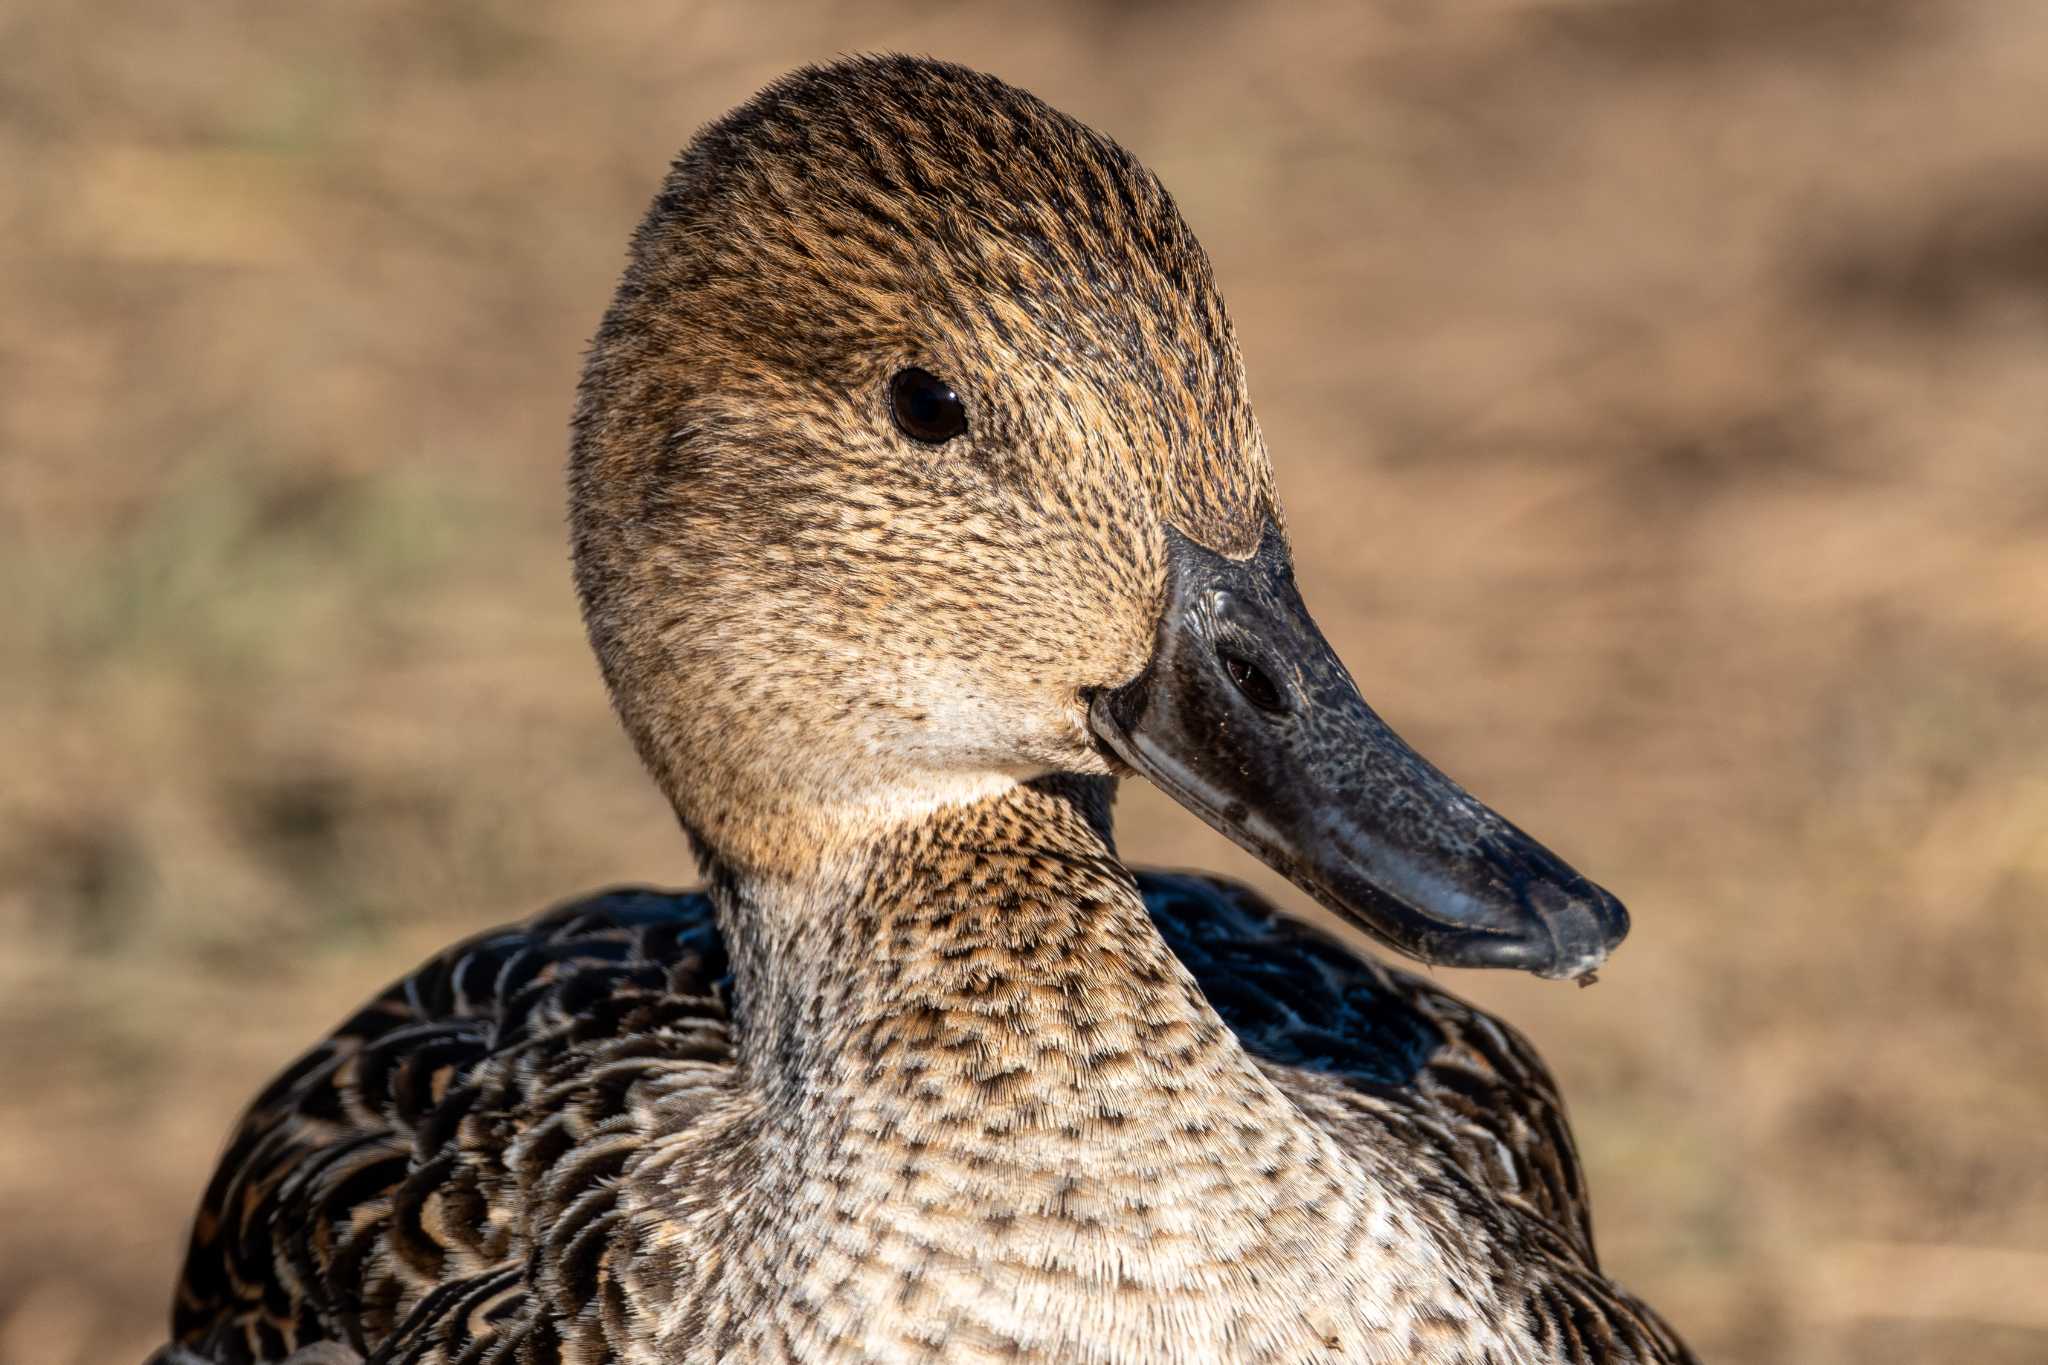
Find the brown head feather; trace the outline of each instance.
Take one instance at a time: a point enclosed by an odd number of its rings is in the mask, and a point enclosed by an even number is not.
[[[798,71],[704,131],[675,164],[634,241],[631,263],[588,359],[575,426],[571,500],[578,579],[593,640],[627,727],[700,845],[757,871],[808,864],[844,830],[1040,771],[1105,772],[1086,730],[1082,691],[1126,682],[1147,660],[1160,607],[1164,523],[1231,556],[1250,553],[1275,509],[1263,443],[1247,400],[1240,357],[1206,258],[1161,184],[1121,147],[1024,92],[959,66],[891,56]],[[968,431],[936,448],[909,440],[889,417],[889,379],[910,365],[944,377],[966,401]]]

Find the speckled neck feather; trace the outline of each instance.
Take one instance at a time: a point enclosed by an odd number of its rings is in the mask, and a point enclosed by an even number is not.
[[[672,1360],[688,1359],[707,1322],[728,1323],[720,1358],[890,1359],[918,1341],[946,1360],[1164,1360],[1427,1359],[1432,1340],[1494,1341],[1482,1277],[1461,1266],[1393,1192],[1411,1179],[1348,1155],[1245,1050],[1159,934],[1130,875],[1107,845],[1097,784],[1035,783],[891,833],[845,881],[766,890],[730,880],[713,885],[738,984],[741,1075],[751,1103],[729,1123],[704,1122],[696,1093],[683,1099],[661,1156],[637,1168],[627,1186],[668,1252],[635,1264],[633,1297]],[[700,1218],[676,1217],[679,1190],[746,1191]]]

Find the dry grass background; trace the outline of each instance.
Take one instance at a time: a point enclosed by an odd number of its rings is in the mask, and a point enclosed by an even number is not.
[[[847,3],[762,11],[742,4],[93,3],[0,4],[0,1283],[0,1361],[45,1365],[134,1360],[154,1343],[187,1214],[236,1105],[297,1047],[438,942],[606,881],[689,881],[688,855],[607,714],[566,581],[558,482],[571,383],[633,226],[667,159],[697,126],[790,65],[852,49],[926,50],[991,68],[1120,137],[1160,171],[1213,253],[1242,335],[1312,601],[1372,700],[1428,754],[1628,899],[1637,933],[1594,991],[1468,973],[1452,983],[1522,1023],[1562,1073],[1595,1183],[1605,1257],[1720,1362],[2040,1362],[2048,1350],[2048,20],[2018,0],[1396,0],[1336,6]],[[1124,802],[1128,853],[1263,874],[1147,791]]]

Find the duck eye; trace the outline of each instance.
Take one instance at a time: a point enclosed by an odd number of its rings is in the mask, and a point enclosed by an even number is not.
[[[931,445],[941,444],[966,431],[967,422],[964,404],[950,384],[925,370],[913,367],[897,373],[890,383],[890,403],[892,415],[899,428],[912,439]]]
[[[1219,648],[1218,655],[1227,675],[1240,693],[1257,709],[1271,713],[1283,712],[1286,707],[1278,687],[1264,670],[1243,655],[1227,648]]]

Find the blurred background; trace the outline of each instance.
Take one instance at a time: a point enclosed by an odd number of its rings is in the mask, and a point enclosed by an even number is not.
[[[1591,1173],[1605,1261],[1717,1362],[2041,1362],[2048,1354],[2048,6],[1989,0],[1399,0],[1299,8],[1151,3],[529,4],[90,3],[0,3],[0,1102],[0,1361],[39,1365],[134,1361],[157,1342],[188,1215],[239,1104],[298,1048],[441,942],[612,881],[691,882],[689,854],[609,716],[568,587],[560,480],[572,383],[634,225],[669,159],[697,127],[793,64],[864,49],[928,51],[991,69],[1123,140],[1161,174],[1210,250],[1239,328],[1312,603],[1371,700],[1427,754],[1628,900],[1637,930],[1592,991],[1484,974],[1443,975],[1532,1034],[1563,1079]],[[1146,789],[1121,806],[1130,857],[1235,870],[1307,914],[1303,901]]]

